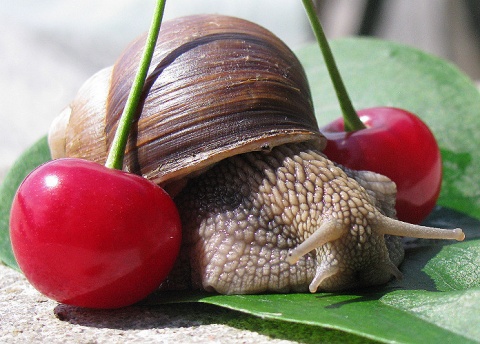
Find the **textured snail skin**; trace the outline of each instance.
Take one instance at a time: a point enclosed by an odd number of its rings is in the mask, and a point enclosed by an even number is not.
[[[385,234],[397,235],[411,226],[385,216],[393,216],[396,190],[395,184],[388,178],[375,173],[344,170],[307,144],[289,144],[274,148],[270,153],[254,152],[233,157],[223,161],[202,175],[192,180],[176,199],[183,223],[184,241],[182,256],[168,283],[172,285],[199,288],[226,294],[242,294],[266,292],[317,291],[317,289],[332,291],[387,283],[393,276],[399,278],[403,275],[397,268],[403,259],[404,252],[400,237]],[[454,231],[432,229],[444,235],[452,235]],[[460,237],[464,234],[456,231]]]
[[[164,187],[173,195],[179,193],[175,200],[180,210],[184,231],[184,240],[180,258],[163,288],[201,288],[222,293],[244,293],[332,290],[381,284],[401,275],[397,268],[404,256],[399,236],[464,240],[461,230],[444,230],[410,225],[394,220],[395,184],[385,177],[371,172],[350,171],[330,161],[320,153],[327,142],[318,129],[306,76],[300,62],[286,45],[265,29],[240,19],[218,15],[183,17],[163,23],[143,97],[142,108],[127,146],[124,169],[142,175]],[[74,100],[53,125],[48,135],[53,158],[76,157],[103,163],[130,88],[144,39],[140,38],[128,47],[113,67],[104,69],[87,80]]]

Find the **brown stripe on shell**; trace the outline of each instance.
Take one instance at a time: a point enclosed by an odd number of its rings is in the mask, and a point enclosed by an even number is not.
[[[181,18],[165,22],[162,27],[143,95],[141,112],[131,134],[125,158],[125,169],[141,174],[159,183],[178,178],[230,156],[254,150],[269,149],[280,144],[310,140],[321,150],[324,145],[323,136],[319,133],[307,80],[300,62],[286,45],[268,31],[253,23],[236,18],[216,15],[201,15]],[[112,74],[108,99],[106,104],[107,116],[105,125],[106,145],[110,145],[136,71],[145,40],[144,36],[131,44],[115,64]]]

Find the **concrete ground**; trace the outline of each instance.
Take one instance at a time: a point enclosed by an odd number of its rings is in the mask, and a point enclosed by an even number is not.
[[[272,338],[268,327],[254,328],[252,317],[235,312],[208,305],[192,304],[163,305],[159,306],[135,306],[117,310],[88,310],[59,304],[44,297],[33,288],[20,273],[0,264],[0,343],[48,343],[52,344],[77,343],[219,343],[250,343],[254,344],[273,343],[296,343],[282,338],[291,337],[286,333],[279,339]],[[274,330],[276,336],[282,336],[282,331]]]

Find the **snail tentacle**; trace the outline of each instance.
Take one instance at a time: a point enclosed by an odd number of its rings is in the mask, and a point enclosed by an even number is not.
[[[338,220],[334,219],[324,220],[319,228],[303,242],[292,250],[289,251],[288,256],[286,260],[289,264],[294,264],[303,256],[309,252],[325,244],[325,243],[334,241],[340,238],[345,235],[348,231],[348,227],[342,222]]]
[[[315,276],[309,286],[309,290],[311,293],[315,293],[322,282],[328,278],[333,276],[340,272],[340,270],[338,266],[333,266],[325,264],[321,264],[321,265],[317,267]]]
[[[465,235],[461,228],[452,229],[443,229],[418,225],[408,223],[384,216],[378,216],[377,223],[378,231],[384,234],[407,237],[430,239],[450,239],[459,241],[463,241],[465,239]]]
[[[389,273],[394,276],[397,280],[399,280],[403,279],[403,274],[394,263],[390,260],[386,260],[383,265],[383,266],[378,267],[388,273]]]

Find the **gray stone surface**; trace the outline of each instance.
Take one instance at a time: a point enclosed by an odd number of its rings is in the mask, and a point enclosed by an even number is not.
[[[168,343],[250,343],[254,344],[271,343],[295,343],[289,340],[277,339],[259,333],[250,325],[251,317],[238,313],[207,305],[193,304],[186,304],[151,306],[136,306],[115,310],[90,310],[59,304],[43,296],[34,289],[20,273],[0,264],[0,343]]]

